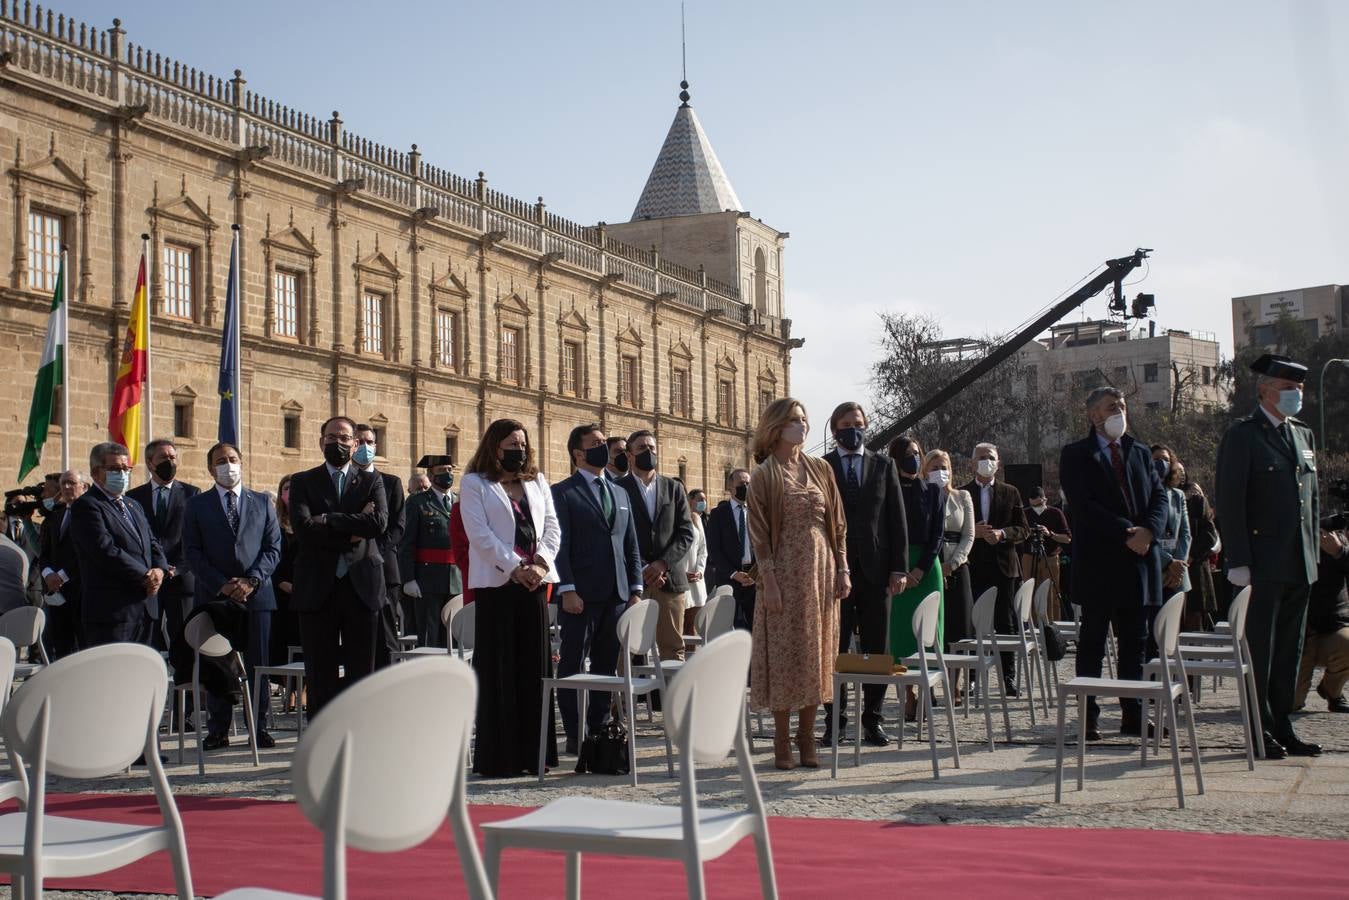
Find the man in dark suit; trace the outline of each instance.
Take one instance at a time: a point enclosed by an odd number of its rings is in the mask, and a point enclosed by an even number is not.
[[[339,665],[346,671],[342,684],[351,684],[373,671],[379,611],[387,596],[383,562],[378,544],[388,524],[388,504],[382,479],[361,471],[350,461],[355,443],[355,421],[341,415],[328,419],[321,428],[320,446],[326,462],[294,476],[290,486],[290,516],[298,543],[291,608],[298,613],[306,674],[309,681],[309,710],[315,716],[339,691]]]
[[[453,459],[447,455],[426,455],[419,460],[418,467],[427,469],[431,487],[408,498],[405,510],[406,525],[399,546],[400,572],[405,579],[401,593],[412,602],[416,615],[408,622],[423,647],[448,647],[446,631],[440,617],[442,608],[452,597],[463,593],[462,581],[451,539],[451,518],[456,500],[453,491]]]
[[[43,579],[47,622],[44,634],[50,658],[54,660],[83,649],[78,558],[73,536],[70,532],[71,507],[85,492],[86,486],[78,470],[69,470],[58,475],[59,488],[55,504],[44,519],[41,532],[38,564]]]
[[[139,504],[127,502],[125,495],[130,483],[131,467],[127,447],[106,441],[95,446],[89,457],[94,486],[74,503],[69,528],[75,543],[80,571],[82,630],[85,647],[115,642],[149,643],[152,628],[158,620],[157,596],[169,564]]]
[[[242,456],[231,443],[219,442],[207,452],[208,469],[214,480],[214,489],[199,493],[188,502],[180,532],[187,567],[194,573],[194,605],[200,606],[213,601],[233,601],[247,609],[247,643],[243,653],[248,683],[252,684],[255,667],[270,665],[271,617],[277,606],[271,580],[281,555],[281,534],[275,508],[266,495],[242,487]],[[211,694],[208,705],[209,727],[203,746],[207,751],[227,746],[232,707],[229,698]],[[270,703],[265,690],[255,700],[258,747],[269,748],[275,743],[266,730]]]
[[[1230,426],[1218,450],[1216,504],[1224,547],[1228,580],[1238,588],[1251,586],[1247,628],[1267,757],[1321,755],[1321,746],[1301,740],[1293,730],[1291,718],[1303,647],[1310,590],[1318,571],[1319,492],[1314,440],[1311,430],[1295,417],[1300,410],[1306,367],[1284,356],[1264,354],[1250,366],[1257,375],[1259,406],[1252,414]]]
[[[903,592],[909,567],[907,520],[896,466],[865,448],[866,414],[860,403],[846,402],[834,409],[829,424],[838,446],[823,457],[831,466],[843,503],[848,529],[847,551],[852,590],[841,606],[839,624],[839,652],[848,652],[855,629],[862,652],[884,652],[886,648],[889,598]],[[866,685],[863,689],[864,705],[861,716],[865,742],[874,746],[886,746],[891,742],[883,727],[881,710],[885,693],[885,685]],[[825,746],[832,744],[832,704],[826,704]],[[846,691],[839,714],[840,732],[846,732]]]
[[[749,540],[747,498],[751,475],[748,470],[736,468],[726,475],[725,486],[728,498],[720,502],[709,515],[706,531],[708,550],[708,581],[713,588],[731,584],[736,605],[734,623],[736,629],[752,631],[756,593],[755,582],[750,573],[754,563],[753,549]]]
[[[642,563],[629,497],[605,475],[609,452],[604,435],[596,424],[575,427],[569,435],[568,450],[577,469],[572,476],[551,488],[561,531],[561,544],[556,560],[559,580],[561,646],[557,677],[566,677],[581,671],[583,661],[588,654],[591,674],[615,674],[619,651],[615,623],[624,608],[642,597]],[[566,735],[566,752],[575,754],[579,741],[576,691],[559,691],[558,702]],[[590,692],[585,729],[594,734],[602,727],[609,704],[609,696],[600,691]]]
[[[630,501],[644,568],[642,575],[645,596],[656,601],[660,609],[657,633],[657,646],[662,660],[683,659],[685,654],[682,630],[685,596],[688,590],[687,574],[679,566],[695,538],[685,490],[677,481],[657,474],[657,448],[654,433],[640,429],[626,439],[630,473],[617,483],[626,490]]]
[[[356,431],[356,442],[352,458],[354,463],[362,472],[376,474],[382,480],[388,505],[388,521],[384,532],[379,541],[379,550],[383,559],[386,589],[386,601],[380,609],[375,646],[375,668],[382,668],[391,664],[393,657],[401,648],[399,637],[404,632],[400,621],[402,580],[400,576],[399,548],[404,532],[404,491],[401,479],[396,475],[376,471],[377,437],[373,427],[367,424],[358,424]]]
[[[184,511],[189,500],[200,492],[196,486],[177,481],[178,455],[175,445],[170,440],[158,439],[150,442],[145,449],[145,461],[151,480],[129,491],[126,496],[138,503],[149,521],[152,532],[159,541],[169,565],[168,574],[159,592],[160,620],[154,630],[154,645],[166,650],[165,633],[171,642],[180,639],[184,621],[193,603],[194,577],[190,569],[185,566],[181,538]]]
[[[1020,566],[1016,547],[1032,533],[1027,523],[1020,493],[1014,486],[996,480],[1000,460],[998,448],[990,443],[980,443],[973,449],[974,479],[962,488],[971,495],[976,521],[976,539],[969,556],[972,591],[976,598],[990,587],[996,587],[995,626],[1000,634],[1017,634],[1013,602],[1020,575]],[[1004,652],[1001,659],[1007,693],[1015,696],[1015,655]],[[1026,673],[1028,691],[1030,684],[1030,673]]]
[[[1163,532],[1169,505],[1148,445],[1127,434],[1127,406],[1122,393],[1113,387],[1101,387],[1090,392],[1085,405],[1092,429],[1087,437],[1062,448],[1059,467],[1060,482],[1072,513],[1073,542],[1071,573],[1072,597],[1082,610],[1076,667],[1077,676],[1100,677],[1108,629],[1113,626],[1118,648],[1117,673],[1121,679],[1141,679],[1149,622],[1144,608],[1154,610],[1162,603],[1161,560],[1154,536]],[[1137,736],[1142,732],[1140,701],[1123,699],[1120,733]],[[1089,696],[1086,729],[1088,740],[1099,740],[1099,705]]]

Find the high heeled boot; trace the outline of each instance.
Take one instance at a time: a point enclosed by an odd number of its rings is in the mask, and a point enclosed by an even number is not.
[[[809,768],[818,768],[819,764],[816,741],[814,735],[814,725],[818,707],[807,707],[798,711],[798,727],[796,738],[800,756],[800,765]]]
[[[790,724],[790,711],[780,711],[774,710],[774,745],[775,767],[781,770],[792,770],[796,765],[792,755]]]

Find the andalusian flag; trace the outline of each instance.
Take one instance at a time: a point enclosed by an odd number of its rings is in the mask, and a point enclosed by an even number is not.
[[[28,424],[26,441],[18,478],[20,482],[40,463],[42,447],[46,440],[55,409],[56,389],[64,384],[65,350],[67,343],[65,305],[66,253],[62,250],[50,312],[46,340],[39,369],[36,377]]]
[[[129,449],[131,464],[136,463],[141,442],[141,416],[148,375],[148,360],[149,342],[147,284],[147,264],[144,251],[141,258],[126,337],[113,393],[109,424],[109,434],[113,440]]]

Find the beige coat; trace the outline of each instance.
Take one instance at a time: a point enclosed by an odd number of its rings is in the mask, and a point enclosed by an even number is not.
[[[754,470],[748,497],[748,530],[758,573],[771,574],[774,570],[773,561],[781,528],[784,471],[774,456],[770,456]],[[801,459],[809,479],[824,495],[826,507],[826,538],[835,561],[836,570],[847,570],[846,546],[847,530],[846,519],[832,469],[824,460],[802,454]]]

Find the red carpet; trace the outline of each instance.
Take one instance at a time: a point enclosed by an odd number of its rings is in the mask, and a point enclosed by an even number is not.
[[[1233,897],[1259,896],[1342,897],[1349,842],[1161,831],[972,826],[920,826],[847,820],[774,818],[769,822],[781,897],[832,898],[843,888],[852,895],[885,898],[938,892],[954,897],[1138,896]],[[318,894],[321,889],[321,846],[319,834],[291,803],[192,797],[178,799],[185,825],[196,893],[211,896],[244,884]],[[456,857],[447,827],[426,844],[401,854],[350,853],[349,886],[352,898],[462,897]],[[657,900],[684,896],[682,868],[673,863],[592,856],[583,861],[583,895],[592,900]],[[563,856],[510,850],[503,856],[501,897],[537,899],[562,895]],[[160,854],[132,866],[96,877],[49,881],[47,887],[173,893],[173,880],[166,855]],[[131,821],[155,822],[158,813],[150,796],[66,795],[49,798],[51,813]],[[705,868],[709,895],[718,899],[759,897],[754,855],[748,841]],[[476,823],[515,815],[513,808],[481,806],[471,809]]]

